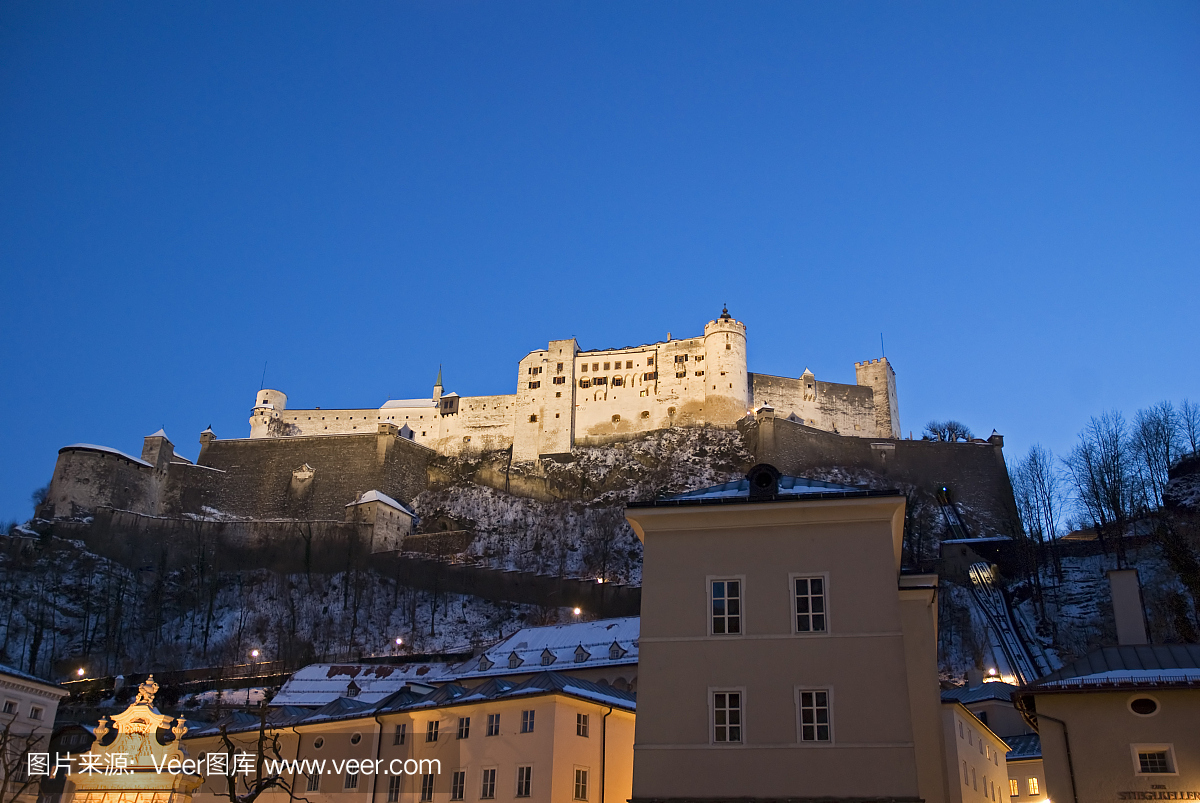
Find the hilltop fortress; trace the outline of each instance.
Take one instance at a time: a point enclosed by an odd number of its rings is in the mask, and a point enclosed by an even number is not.
[[[419,494],[455,475],[445,461],[465,458],[474,482],[539,499],[577,498],[578,488],[555,485],[553,464],[571,460],[572,448],[602,446],[674,427],[706,426],[740,430],[749,453],[795,475],[832,468],[869,472],[888,481],[936,491],[948,484],[1002,529],[1011,517],[1011,496],[999,435],[966,443],[936,443],[901,439],[894,371],[885,358],[855,363],[857,385],[822,382],[806,369],[797,379],[748,372],[746,326],[724,311],[697,336],[615,349],[581,350],[574,339],[554,340],[520,360],[515,394],[465,397],[444,390],[440,371],[430,399],[391,400],[379,407],[348,409],[288,409],[285,393],[267,388],[256,393],[248,437],[221,439],[209,428],[200,434],[200,454],[194,463],[178,454],[163,430],[146,437],[139,457],[106,446],[75,444],[61,448],[45,502],[36,511],[40,519],[113,532],[171,532],[203,523],[240,543],[273,543],[308,523],[329,534],[366,539],[374,550],[387,550],[423,530],[411,503]]]
[[[342,409],[288,409],[285,393],[268,388],[258,392],[250,419],[250,439],[363,434],[385,424],[397,427],[401,436],[447,456],[512,448],[514,462],[568,454],[575,445],[600,445],[656,429],[703,424],[729,427],[762,406],[773,408],[779,416],[819,429],[855,437],[900,438],[895,373],[885,358],[856,363],[856,386],[818,381],[810,370],[795,379],[748,372],[745,325],[725,311],[704,326],[703,335],[617,349],[581,350],[575,339],[551,340],[546,348],[531,352],[518,363],[516,394],[466,397],[444,392],[440,370],[430,399],[389,400],[380,408]]]

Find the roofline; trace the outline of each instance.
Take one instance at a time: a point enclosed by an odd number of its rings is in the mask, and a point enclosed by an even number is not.
[[[1152,679],[1148,678],[1140,680],[1130,679],[1073,683],[1061,686],[1048,684],[1069,683],[1077,678],[1059,679],[1046,682],[1047,685],[1039,685],[1040,680],[1014,691],[1014,695],[1054,694],[1092,692],[1100,691],[1106,692],[1132,691],[1150,688],[1200,689],[1200,678],[1174,678],[1159,676]],[[1075,676],[1079,678],[1086,678],[1090,676]]]
[[[646,508],[696,506],[731,504],[750,504],[850,499],[880,497],[901,497],[905,495],[898,489],[891,490],[868,490],[836,491],[796,494],[779,494],[763,498],[735,497],[677,499],[667,499],[630,503],[625,507],[641,509]]]
[[[1002,744],[1005,745],[1006,752],[1010,751],[1011,747],[1005,739],[996,734],[988,725],[981,720],[962,703],[958,701],[947,701],[943,700],[941,705],[949,705],[958,707],[975,721],[980,728],[986,731]]]
[[[13,681],[21,681],[26,684],[32,684],[38,686],[43,690],[53,694],[57,694],[62,698],[69,696],[70,692],[59,685],[55,683],[22,674],[15,674],[4,670],[0,670],[0,682],[8,683],[14,685],[18,685]]]
[[[363,719],[378,719],[385,716],[491,702],[501,702],[509,699],[520,700],[556,694],[561,695],[603,707],[609,706],[632,713],[636,712],[636,701],[614,699],[610,702],[603,702],[561,689],[541,689],[513,696],[453,700],[425,706],[415,703],[391,710],[381,710],[375,705],[344,715],[313,720],[307,717],[286,724],[266,722],[267,730],[295,729],[303,725],[319,726]],[[249,726],[227,729],[227,733],[233,734],[257,731],[261,724],[257,722]],[[184,740],[209,738],[218,732],[210,733],[211,727],[186,736]]]

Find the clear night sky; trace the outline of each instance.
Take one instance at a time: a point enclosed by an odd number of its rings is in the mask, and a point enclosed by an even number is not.
[[[28,517],[30,491],[48,481],[60,446],[84,440],[139,454],[142,437],[164,426],[182,454],[195,458],[199,431],[210,423],[220,437],[242,437],[262,374],[296,406],[367,406],[428,393],[440,362],[449,389],[465,395],[514,392],[518,358],[552,338],[575,336],[586,349],[698,334],[723,304],[748,325],[750,370],[853,383],[853,361],[879,356],[881,331],[898,375],[901,426],[907,435],[935,417],[957,417],[983,436],[998,428],[1012,457],[1039,441],[1063,452],[1092,413],[1200,396],[1198,316],[1200,233],[1200,4],[1182,3],[551,3],[5,3],[0,18],[0,519]]]

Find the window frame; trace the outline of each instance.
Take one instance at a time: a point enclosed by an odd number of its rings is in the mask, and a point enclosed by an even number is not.
[[[495,795],[497,783],[498,770],[497,766],[481,767],[480,786],[480,794],[479,799],[484,800],[490,800],[495,799]]]
[[[400,795],[402,791],[402,775],[391,775],[389,779],[386,795],[386,799],[387,803],[398,803]]]
[[[435,777],[434,773],[424,773],[421,778],[421,789],[419,795],[419,800],[422,803],[432,803],[435,791]]]
[[[721,687],[708,687],[708,713],[709,725],[708,736],[710,746],[721,748],[736,748],[747,745],[746,732],[746,687]],[[718,741],[716,737],[716,704],[715,695],[720,694],[730,694],[732,693],[739,694],[739,722],[737,726],[740,731],[738,741]],[[731,727],[727,722],[725,728]]]
[[[392,746],[402,746],[406,744],[407,728],[407,723],[396,723],[393,735],[393,741]]]
[[[1179,776],[1177,759],[1175,753],[1173,743],[1131,743],[1130,747],[1135,777],[1152,778]],[[1166,752],[1170,772],[1142,772],[1139,752]]]
[[[516,798],[527,798],[532,797],[532,772],[534,767],[532,763],[518,765],[516,769],[514,796]],[[525,790],[522,795],[522,771],[525,771],[524,784]]]
[[[590,772],[590,768],[579,765],[575,765],[573,775],[573,799],[579,801],[587,801],[589,798]],[[580,788],[582,786],[582,797],[580,794]],[[581,783],[581,773],[582,775],[582,784]]]
[[[451,774],[451,783],[450,800],[455,801],[461,801],[465,799],[466,779],[467,774],[465,769],[454,769]]]
[[[535,721],[536,709],[526,709],[521,711],[521,718],[520,733],[523,734],[533,733],[535,730],[536,719]]]
[[[486,714],[487,717],[485,731],[485,737],[500,736],[500,713],[495,713],[493,714]]]
[[[795,722],[796,726],[796,743],[802,747],[815,747],[819,748],[836,746],[836,742],[833,711],[834,707],[834,691],[832,686],[824,685],[819,686],[799,685],[794,687]],[[803,740],[803,717],[802,696],[803,692],[826,692],[826,709],[828,713],[828,728],[829,736],[828,740]]]
[[[590,717],[588,713],[583,713],[577,712],[576,722],[577,736],[584,738],[590,738]]]
[[[823,572],[793,572],[788,575],[792,635],[802,637],[828,637],[832,631],[831,624],[829,593],[829,571]],[[824,631],[800,631],[798,625],[799,614],[796,608],[796,582],[800,579],[821,579],[823,584],[823,592],[822,596],[824,605],[825,627]]]
[[[434,743],[438,742],[440,734],[440,720],[435,719],[433,720],[428,720],[427,725],[425,743]]]
[[[731,574],[727,575],[706,575],[706,615],[708,636],[712,638],[727,639],[741,638],[745,636],[746,605],[746,574]],[[740,583],[738,621],[739,619],[739,631],[735,633],[714,633],[713,592],[713,583],[736,581]],[[727,628],[729,615],[727,611],[725,615]],[[724,599],[729,600],[728,595]]]
[[[471,716],[463,717],[458,717],[458,723],[456,737],[459,740],[464,740],[469,738]]]

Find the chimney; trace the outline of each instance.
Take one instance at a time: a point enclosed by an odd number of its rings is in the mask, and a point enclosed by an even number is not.
[[[981,669],[977,668],[970,668],[967,673],[967,685],[969,689],[975,689],[981,687],[983,683],[983,673]]]
[[[1144,645],[1149,643],[1138,573],[1136,569],[1108,571],[1117,635],[1118,645]]]

